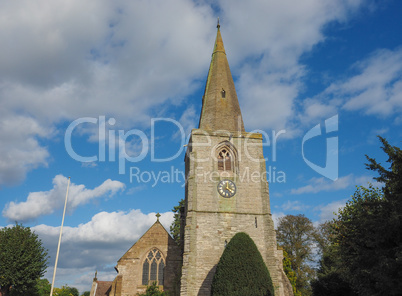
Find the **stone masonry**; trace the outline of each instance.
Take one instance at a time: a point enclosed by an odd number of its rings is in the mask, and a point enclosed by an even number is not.
[[[154,248],[158,249],[161,252],[166,264],[164,272],[164,282],[163,289],[169,291],[172,296],[177,295],[180,276],[178,273],[180,269],[181,261],[181,252],[176,243],[158,220],[118,261],[116,268],[118,275],[114,281],[109,296],[132,296],[146,291],[146,285],[142,285],[142,265],[149,251]]]
[[[216,266],[226,245],[237,232],[245,232],[254,240],[269,270],[277,296],[294,295],[289,281],[284,273],[282,264],[283,252],[277,248],[276,235],[270,210],[268,186],[261,134],[245,132],[243,121],[232,76],[227,59],[218,22],[216,39],[203,98],[199,128],[192,131],[185,158],[186,174],[186,188],[184,218],[182,222],[184,228],[183,247],[183,260],[181,284],[181,296],[210,296],[212,281]],[[231,180],[236,184],[237,190],[234,196],[229,198],[221,196],[216,188],[221,180]],[[221,157],[220,163],[218,159],[221,155],[224,148],[226,158],[229,164],[226,170]]]
[[[268,185],[266,177],[266,170],[262,152],[262,135],[254,133],[237,132],[209,132],[200,129],[193,130],[186,157],[186,169],[187,181],[185,214],[186,218],[181,290],[181,296],[209,296],[214,272],[225,246],[236,233],[245,232],[254,240],[269,270],[275,289],[275,295],[293,295],[291,286],[283,270],[282,263],[283,255],[282,251],[277,249],[276,236],[270,211]],[[224,143],[236,151],[238,168],[236,172],[218,172],[215,149],[220,143]],[[235,182],[237,186],[237,193],[231,198],[225,198],[219,195],[216,187],[221,179],[229,179]]]

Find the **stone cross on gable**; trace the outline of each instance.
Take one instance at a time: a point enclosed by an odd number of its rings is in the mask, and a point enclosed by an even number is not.
[[[158,222],[160,220],[158,219],[162,216],[159,214],[159,211],[156,215],[157,219]]]

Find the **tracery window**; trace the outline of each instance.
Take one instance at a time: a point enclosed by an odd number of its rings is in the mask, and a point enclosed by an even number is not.
[[[144,261],[143,266],[142,281],[142,285],[148,285],[153,282],[157,282],[158,285],[163,285],[164,275],[164,270],[165,264],[164,259],[161,253],[158,249],[154,248],[148,254]]]
[[[219,151],[217,159],[218,159],[218,170],[223,171],[228,171],[232,170],[232,157],[228,149],[224,148]]]

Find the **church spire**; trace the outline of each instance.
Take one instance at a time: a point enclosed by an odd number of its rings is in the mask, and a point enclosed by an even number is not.
[[[199,129],[212,130],[244,131],[244,126],[240,108],[232,76],[230,70],[225,51],[220,31],[219,17],[218,19],[217,30],[217,34],[213,51],[202,104],[202,108],[199,125]]]

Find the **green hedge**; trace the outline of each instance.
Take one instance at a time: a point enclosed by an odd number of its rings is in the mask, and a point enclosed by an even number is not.
[[[245,233],[237,233],[231,240],[224,251],[217,266],[212,285],[211,292],[211,296],[269,296],[274,295],[274,289],[270,275],[261,255],[252,239]]]

